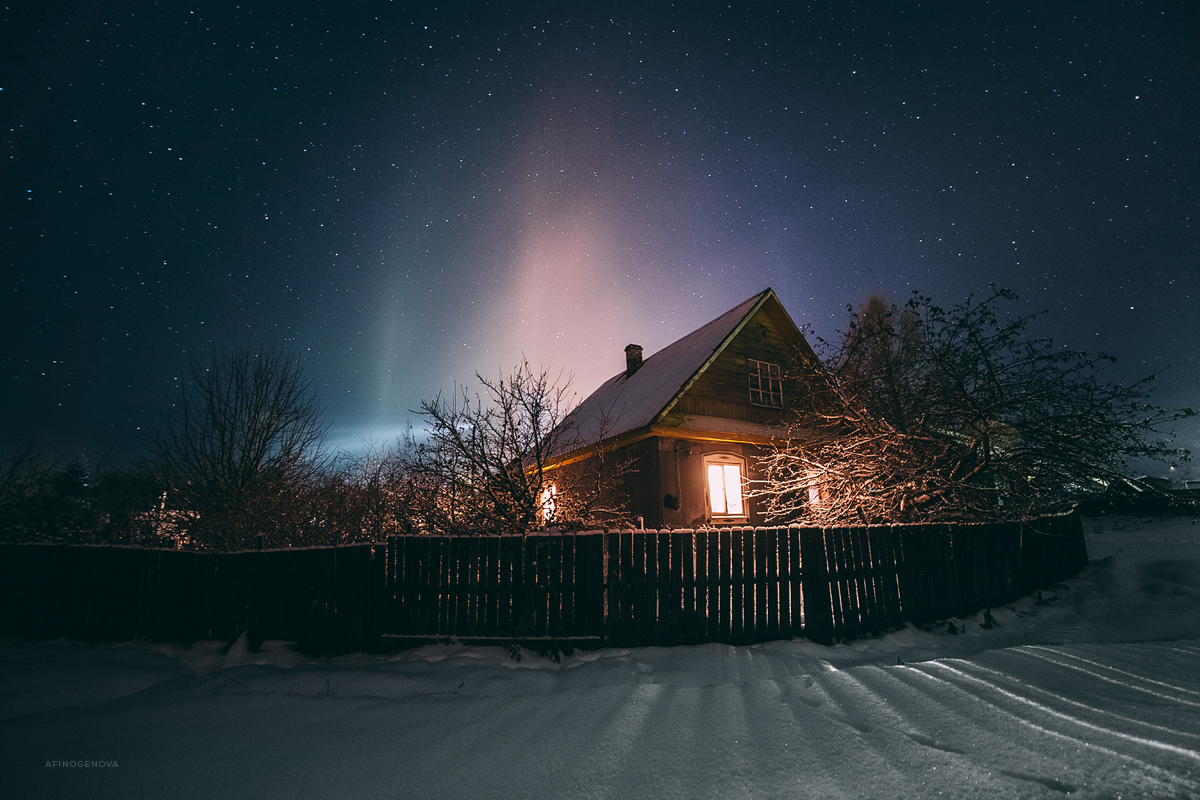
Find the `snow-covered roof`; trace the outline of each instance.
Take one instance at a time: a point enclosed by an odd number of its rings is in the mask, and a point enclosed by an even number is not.
[[[773,292],[768,288],[736,306],[710,322],[645,359],[641,367],[630,377],[624,371],[604,383],[567,416],[563,424],[570,432],[567,437],[571,449],[582,447],[650,425],[688,385],[741,326]]]

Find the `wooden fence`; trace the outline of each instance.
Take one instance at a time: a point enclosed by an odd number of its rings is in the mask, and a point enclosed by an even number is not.
[[[669,531],[623,531],[463,537],[397,536],[384,543],[258,552],[210,553],[100,546],[0,545],[0,635],[37,640],[62,636],[91,641],[143,638],[168,641],[232,640],[245,630],[254,638],[291,640],[310,653],[330,653],[377,648],[382,635],[415,641],[453,637],[482,642],[557,640],[627,646],[691,644],[714,641],[742,644],[801,635],[823,644],[901,626],[966,615],[1050,586],[1086,567],[1087,557],[1080,517],[1072,513],[1021,523],[833,528],[745,528]]]

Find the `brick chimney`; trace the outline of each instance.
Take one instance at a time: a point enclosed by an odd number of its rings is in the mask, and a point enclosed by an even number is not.
[[[643,350],[642,346],[635,344],[629,344],[625,349],[627,368],[625,373],[627,378],[631,376],[642,366],[643,362],[642,356]]]

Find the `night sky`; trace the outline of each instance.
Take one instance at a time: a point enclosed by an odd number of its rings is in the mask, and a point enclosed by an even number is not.
[[[422,398],[528,361],[570,374],[581,396],[624,367],[623,346],[639,342],[648,355],[770,285],[796,321],[827,337],[846,324],[846,306],[876,291],[902,303],[915,288],[948,306],[995,283],[1020,294],[1017,312],[1049,311],[1035,330],[1072,349],[1105,350],[1120,359],[1109,377],[1124,382],[1161,369],[1159,403],[1200,406],[1200,249],[1196,220],[1200,167],[1200,3],[712,4],[418,4],[14,3],[0,12],[0,116],[3,120],[0,337],[0,447],[30,437],[65,454],[128,459],[189,364],[227,346],[286,346],[300,358],[327,409],[332,444],[387,443],[406,428]],[[1200,432],[1191,424],[1179,444],[1200,450]]]

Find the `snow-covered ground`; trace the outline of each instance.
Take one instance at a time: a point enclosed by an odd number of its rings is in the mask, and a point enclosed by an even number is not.
[[[1133,798],[1200,797],[1200,524],[1195,519],[1085,519],[1091,565],[1082,575],[1043,594],[994,611],[995,626],[985,630],[982,613],[929,631],[913,629],[827,648],[800,640],[748,647],[712,646],[581,651],[556,661],[526,651],[515,661],[502,649],[435,645],[394,655],[309,659],[280,642],[268,642],[260,654],[211,642],[188,647],[143,643],[91,646],[72,642],[0,643],[0,795],[16,798],[525,798],[759,798],[1056,797]]]

